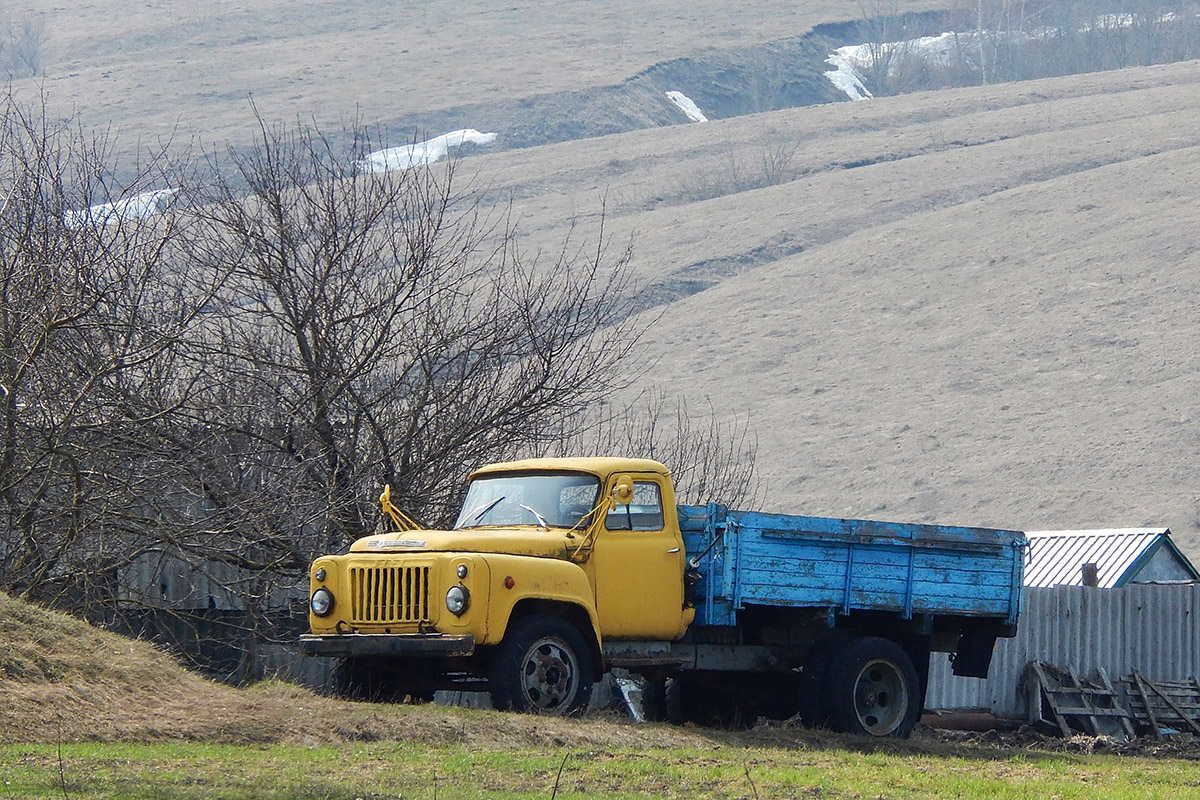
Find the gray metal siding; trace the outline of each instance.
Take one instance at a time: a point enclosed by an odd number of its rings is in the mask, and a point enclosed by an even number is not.
[[[1113,590],[1067,586],[1025,589],[1023,612],[1015,639],[998,639],[989,679],[955,678],[946,659],[936,652],[931,663],[928,709],[987,708],[1002,716],[1023,716],[1025,712],[1018,694],[1018,685],[1025,666],[1034,659],[1072,668],[1085,677],[1103,666],[1114,680],[1136,668],[1150,678],[1165,680],[1186,680],[1200,675],[1200,585],[1132,585]]]

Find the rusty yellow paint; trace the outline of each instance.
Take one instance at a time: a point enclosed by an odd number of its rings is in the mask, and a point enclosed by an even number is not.
[[[479,645],[495,644],[502,639],[515,608],[523,601],[547,601],[575,607],[587,618],[598,643],[605,638],[679,639],[695,614],[683,604],[683,576],[685,557],[669,470],[651,459],[585,458],[532,459],[487,465],[471,477],[501,473],[576,471],[599,477],[604,497],[613,497],[618,481],[652,483],[659,487],[663,513],[662,530],[607,530],[604,513],[596,513],[588,526],[570,530],[534,524],[444,531],[410,530],[367,536],[355,542],[346,555],[318,557],[310,570],[310,593],[323,585],[335,595],[334,611],[325,618],[310,614],[310,628],[316,634],[356,631],[360,633],[403,633],[434,630],[450,634],[472,634]],[[394,618],[408,610],[398,598],[398,582],[413,581],[413,569],[418,569],[424,621]],[[471,593],[467,612],[457,617],[445,607],[445,592],[459,582]],[[468,576],[460,579],[455,571],[465,564]],[[370,610],[354,617],[352,607]],[[325,580],[315,578],[319,569],[325,569]],[[374,613],[387,619],[367,618]]]

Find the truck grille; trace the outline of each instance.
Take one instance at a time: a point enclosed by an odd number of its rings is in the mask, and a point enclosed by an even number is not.
[[[429,621],[429,566],[390,566],[350,567],[351,623],[416,623]]]

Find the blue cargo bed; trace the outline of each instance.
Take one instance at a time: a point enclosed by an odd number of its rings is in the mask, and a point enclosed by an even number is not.
[[[736,625],[738,612],[750,606],[805,608],[825,611],[832,626],[835,616],[864,611],[887,611],[911,620],[915,615],[992,618],[1012,627],[1019,616],[1026,537],[1019,531],[771,514],[729,510],[718,504],[678,507],[680,525],[689,559],[697,562],[702,578],[696,590],[696,625]]]

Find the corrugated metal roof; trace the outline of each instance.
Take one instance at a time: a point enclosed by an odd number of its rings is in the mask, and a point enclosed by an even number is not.
[[[1024,587],[1050,587],[1062,585],[1082,586],[1082,564],[1097,563],[1100,588],[1111,588],[1121,585],[1128,580],[1127,574],[1144,555],[1148,556],[1161,545],[1171,531],[1164,528],[1117,529],[1027,532],[1029,548],[1024,576]]]

